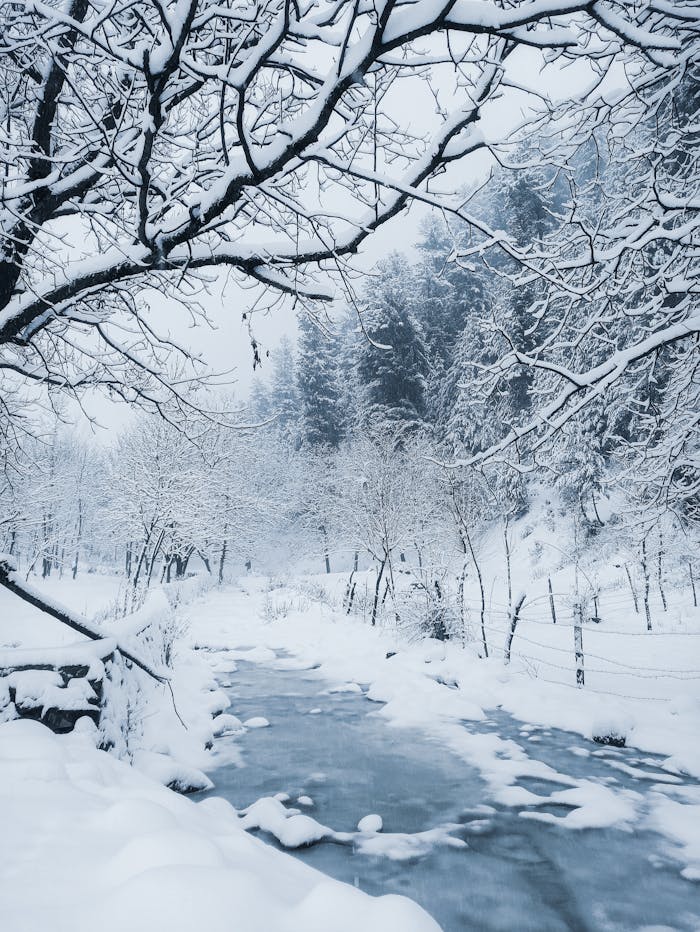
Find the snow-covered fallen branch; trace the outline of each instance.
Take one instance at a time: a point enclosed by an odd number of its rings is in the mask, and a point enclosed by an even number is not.
[[[11,556],[4,554],[0,556],[0,584],[20,598],[91,640],[102,640],[107,636],[112,636],[110,632],[94,626],[85,618],[46,596],[22,580],[17,570],[17,565]],[[169,678],[141,659],[130,650],[123,647],[116,640],[116,650],[128,661],[158,682],[167,683]]]

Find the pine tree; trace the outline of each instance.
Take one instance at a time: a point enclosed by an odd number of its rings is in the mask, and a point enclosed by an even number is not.
[[[297,378],[300,406],[301,442],[310,446],[337,448],[343,437],[343,419],[340,404],[340,394],[337,377],[338,340],[335,336],[325,333],[308,317],[302,317],[300,321],[299,353],[297,367]]]
[[[406,281],[407,275],[405,260],[395,254],[381,267],[372,302],[362,317],[367,337],[358,343],[356,354],[356,370],[360,394],[359,422],[361,426],[376,428],[401,426],[411,431],[424,425],[426,410],[426,377],[428,369],[428,352],[420,326],[411,311]]]
[[[253,380],[250,391],[249,406],[251,414],[257,421],[265,421],[271,417],[271,402],[269,390],[262,378],[256,375]]]
[[[271,414],[276,417],[277,433],[285,440],[296,447],[299,440],[299,422],[300,400],[297,386],[296,363],[292,341],[285,335],[281,339],[276,351],[272,355],[273,364],[270,391],[270,406]]]
[[[566,503],[578,506],[584,519],[584,527],[591,531],[602,525],[598,504],[607,464],[606,452],[608,440],[607,426],[608,420],[604,402],[599,400],[590,404],[559,433],[552,459],[553,471],[558,474],[557,484]]]
[[[463,331],[468,327],[474,331],[484,314],[484,289],[483,274],[471,269],[464,268],[449,259],[459,239],[458,235],[451,233],[445,224],[434,220],[423,227],[424,237],[418,246],[421,258],[413,277],[414,298],[413,302],[414,312],[422,327],[430,355],[430,363],[427,386],[427,417],[439,436],[444,436],[450,413],[457,400],[457,386],[453,378],[455,358]]]

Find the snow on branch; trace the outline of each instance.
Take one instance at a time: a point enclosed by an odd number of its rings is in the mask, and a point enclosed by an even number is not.
[[[0,584],[26,602],[91,640],[98,641],[113,637],[111,632],[92,625],[87,619],[71,611],[61,604],[49,598],[21,578],[14,559],[6,554],[0,554]],[[116,648],[125,659],[143,671],[149,676],[160,683],[168,683],[168,677],[156,670],[133,653],[120,645],[117,640]]]

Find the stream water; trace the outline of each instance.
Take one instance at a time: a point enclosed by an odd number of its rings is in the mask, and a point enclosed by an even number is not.
[[[218,739],[223,752],[234,739],[242,760],[221,766],[212,773],[216,786],[212,793],[226,798],[239,810],[262,796],[289,793],[291,806],[299,796],[311,796],[314,806],[303,811],[337,831],[355,831],[358,820],[370,812],[382,815],[385,832],[420,832],[448,822],[461,824],[455,835],[468,843],[462,848],[439,846],[414,859],[401,861],[358,853],[351,847],[325,842],[293,851],[294,855],[334,877],[356,885],[372,894],[401,893],[419,902],[449,932],[529,932],[628,930],[699,932],[700,928],[700,892],[698,885],[684,879],[664,837],[642,828],[628,831],[615,828],[574,830],[521,818],[518,809],[494,803],[479,772],[421,733],[391,727],[372,713],[378,707],[359,694],[329,694],[325,683],[312,673],[282,671],[241,662],[231,680],[232,711],[242,719],[264,715],[272,727],[250,730],[242,737]],[[655,758],[629,749],[602,748],[568,732],[526,727],[500,711],[481,724],[465,723],[465,727],[515,740],[532,756],[563,773],[649,794],[656,778],[664,776]],[[619,769],[620,762],[645,773],[644,779]],[[537,781],[522,779],[519,784],[538,793]]]

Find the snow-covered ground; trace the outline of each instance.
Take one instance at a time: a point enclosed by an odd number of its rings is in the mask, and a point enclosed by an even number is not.
[[[492,595],[488,615],[490,658],[479,658],[479,639],[465,643],[410,639],[404,629],[370,627],[361,615],[346,615],[341,605],[347,574],[290,579],[283,583],[256,576],[222,588],[191,588],[187,630],[178,647],[173,681],[180,711],[191,728],[179,731],[159,708],[142,710],[144,726],[130,755],[135,767],[95,749],[94,730],[85,722],[79,734],[57,737],[36,722],[12,721],[0,726],[0,823],[3,827],[3,852],[0,861],[0,927],[25,932],[101,927],[107,930],[227,930],[283,932],[371,929],[406,932],[438,928],[420,908],[401,897],[373,898],[315,872],[250,836],[245,829],[261,826],[294,845],[311,840],[308,832],[331,831],[303,814],[293,815],[274,799],[239,814],[221,799],[195,803],[164,788],[178,771],[208,770],[214,759],[202,744],[213,733],[266,726],[260,718],[241,723],[218,688],[217,678],[230,678],[239,659],[288,670],[313,668],[331,690],[365,693],[389,726],[418,728],[482,773],[494,802],[529,807],[528,817],[556,822],[566,828],[627,827],[641,820],[670,839],[680,872],[689,881],[700,880],[700,676],[700,618],[671,585],[666,613],[655,607],[654,631],[646,633],[643,618],[622,604],[620,572],[612,556],[601,579],[601,623],[585,623],[586,686],[576,689],[571,621],[562,605],[557,625],[545,622],[549,605],[539,606],[548,574],[559,593],[572,583],[553,565],[534,573],[531,560],[514,564],[513,589],[528,579],[530,597],[515,635],[510,666],[496,648],[506,635]],[[536,757],[536,748],[465,727],[498,706],[524,722],[571,730],[587,737],[615,734],[641,750],[661,755],[668,780],[652,787],[642,808],[637,794],[556,771]],[[0,591],[0,647],[27,650],[76,643],[76,635]],[[46,584],[47,593],[89,616],[105,616],[120,591],[117,578],[87,575]],[[534,793],[516,784],[523,777],[552,782],[552,793]],[[552,814],[550,804],[565,803],[564,815]],[[477,604],[473,586],[467,594],[470,605]]]
[[[331,879],[252,837],[246,831],[255,817],[239,816],[225,800],[212,799],[197,803],[166,788],[175,778],[197,783],[198,768],[213,760],[203,745],[213,732],[211,716],[229,704],[213,679],[203,654],[180,647],[172,679],[179,709],[189,728],[177,728],[166,695],[148,694],[153,707],[140,710],[144,721],[129,752],[130,764],[96,748],[95,725],[83,718],[73,734],[57,736],[36,721],[16,720],[0,724],[0,824],[3,828],[0,861],[0,928],[20,932],[78,932],[98,927],[109,932],[219,930],[247,932],[355,932],[359,929],[393,932],[430,932],[439,928],[421,908],[402,896],[373,897]],[[77,635],[0,589],[0,642],[5,654],[36,661],[37,654],[69,654],[78,642]],[[46,594],[79,612],[101,616],[119,593],[116,579],[86,575],[74,581],[40,583]],[[138,626],[145,614],[110,626],[120,636]],[[208,610],[206,601],[197,605],[197,615]],[[160,597],[152,599],[157,614]]]
[[[314,669],[334,689],[355,690],[361,685],[368,698],[382,704],[377,712],[392,726],[422,729],[482,773],[496,802],[517,806],[566,804],[569,812],[561,816],[534,810],[527,817],[556,822],[573,829],[618,825],[627,827],[643,817],[634,794],[557,772],[512,742],[465,728],[463,722],[484,720],[488,709],[500,707],[524,722],[570,730],[588,738],[613,734],[625,737],[628,745],[663,756],[662,768],[669,776],[644,817],[646,823],[667,834],[678,845],[679,868],[689,880],[700,877],[700,751],[696,737],[700,731],[700,687],[697,679],[678,682],[676,696],[667,696],[665,685],[649,679],[648,698],[628,698],[533,678],[518,660],[514,642],[513,662],[506,669],[500,656],[485,660],[457,644],[427,640],[410,644],[388,629],[372,628],[333,607],[333,598],[315,602],[309,595],[324,579],[319,577],[269,591],[267,579],[250,578],[240,585],[210,592],[196,612],[190,636],[198,647],[219,648],[211,657],[213,672],[228,675],[239,658],[280,669]],[[565,786],[547,795],[537,795],[513,784],[525,776]],[[654,639],[650,638],[635,653],[635,662],[654,661]],[[694,661],[683,648],[668,658],[680,668]],[[328,589],[340,588],[344,579],[325,579]],[[686,786],[673,783],[676,776],[691,778]],[[276,660],[277,651],[285,651],[292,656]]]
[[[412,901],[394,896],[375,898],[328,878],[247,834],[234,810],[222,799],[210,799],[197,804],[162,787],[127,764],[94,748],[90,732],[57,737],[37,722],[18,720],[0,726],[0,823],[2,827],[2,854],[0,858],[0,928],[17,932],[87,932],[96,928],[111,932],[191,932],[197,928],[209,932],[341,932],[435,932],[437,925]]]

